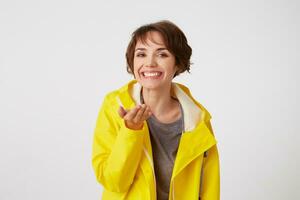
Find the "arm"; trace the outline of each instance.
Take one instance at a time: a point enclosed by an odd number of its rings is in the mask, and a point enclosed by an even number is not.
[[[219,157],[217,145],[213,145],[206,153],[206,157],[203,158],[203,167],[202,188],[200,192],[200,194],[201,200],[219,200],[220,198],[220,180]],[[212,134],[214,134],[212,128],[210,121],[209,120],[205,123],[210,130]]]
[[[108,97],[106,97],[99,112],[94,133],[94,137],[92,155],[92,164],[97,179],[104,187],[106,189],[113,192],[126,192],[132,183],[141,157],[142,152],[143,140],[145,131],[145,126],[140,130],[135,130],[129,129],[125,126],[124,121],[118,125],[116,118],[116,115],[113,115],[111,106]]]

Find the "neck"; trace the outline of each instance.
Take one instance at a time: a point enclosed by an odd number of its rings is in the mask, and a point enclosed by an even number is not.
[[[144,88],[143,86],[142,91],[142,93],[144,101],[145,104],[149,106],[152,112],[155,116],[160,116],[164,114],[162,113],[168,113],[173,107],[174,109],[174,104],[176,104],[176,102],[171,96],[171,84],[164,88],[152,89]]]

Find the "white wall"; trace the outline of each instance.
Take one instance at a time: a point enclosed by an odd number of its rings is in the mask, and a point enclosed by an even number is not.
[[[188,85],[194,96],[209,110],[213,117],[212,122],[219,147],[221,163],[221,195],[223,200],[265,200],[300,199],[299,190],[299,133],[300,129],[299,116],[299,59],[300,47],[299,36],[300,32],[299,1],[289,1],[285,0],[269,1],[250,0],[246,1],[181,1],[177,3],[173,1],[122,1],[116,2],[56,0],[52,1],[0,1],[0,178],[0,200],[100,199],[101,187],[96,181],[91,166],[91,147],[95,122],[102,99],[106,92],[119,87],[132,78],[125,71],[125,50],[132,31],[140,25],[162,19],[169,19],[178,25],[185,33],[193,50],[191,74],[182,75],[174,80]]]

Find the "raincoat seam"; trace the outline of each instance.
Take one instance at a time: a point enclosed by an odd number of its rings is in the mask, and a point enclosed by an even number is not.
[[[151,167],[153,175],[154,179],[153,177],[154,181],[155,193],[155,198],[156,196],[156,180],[155,175],[154,166],[152,162],[148,152],[146,148],[145,147],[144,145],[143,148],[143,149],[148,161],[150,162]]]

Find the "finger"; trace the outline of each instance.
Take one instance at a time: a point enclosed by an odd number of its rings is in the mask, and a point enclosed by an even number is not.
[[[149,106],[147,106],[143,114],[142,119],[143,120],[147,120],[152,114],[152,113]]]
[[[141,108],[137,113],[133,120],[133,122],[137,123],[143,121],[143,118],[142,117],[146,109],[146,105],[144,103],[143,105],[142,103]]]
[[[140,105],[138,105],[129,111],[127,113],[124,117],[125,120],[133,120],[137,113],[140,108]]]
[[[118,112],[120,117],[122,118],[126,115],[127,111],[121,106],[119,106]]]

